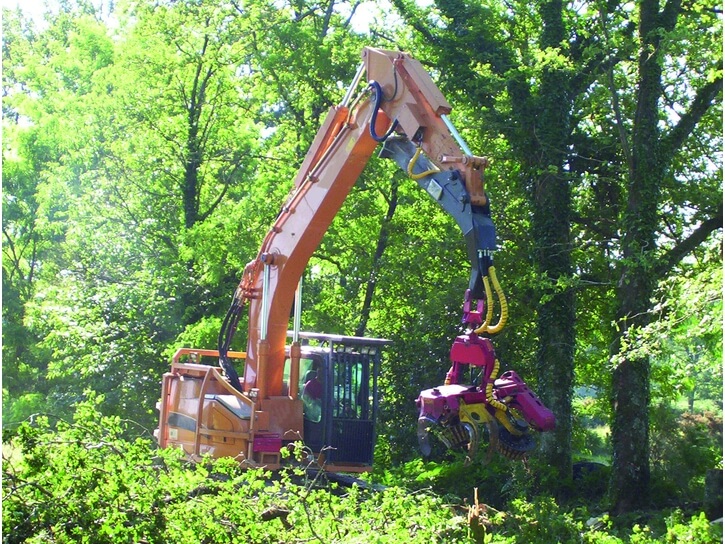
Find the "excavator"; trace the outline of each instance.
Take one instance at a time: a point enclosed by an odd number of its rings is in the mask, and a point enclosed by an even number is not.
[[[514,459],[523,457],[534,445],[533,432],[551,430],[555,425],[553,415],[513,370],[498,376],[499,364],[489,337],[503,329],[509,311],[493,266],[496,237],[483,177],[487,158],[474,156],[448,117],[452,109],[421,63],[407,53],[367,47],[362,51],[362,62],[341,103],[330,109],[296,176],[290,192],[261,245],[257,257],[246,265],[219,333],[217,349],[180,348],[173,356],[170,369],[162,378],[158,428],[154,432],[160,447],[181,447],[190,458],[233,457],[250,466],[281,467],[284,446],[299,441],[317,455],[326,471],[357,473],[371,470],[379,396],[377,379],[386,339],[301,332],[301,279],[308,262],[355,183],[377,148],[381,157],[393,160],[455,220],[463,234],[471,269],[462,318],[467,331],[455,339],[451,352],[452,363],[444,384],[421,392],[417,400],[419,445],[424,456],[433,451],[431,436],[437,436],[447,448],[464,451],[469,461],[475,458],[480,443],[488,440],[489,458],[494,450]],[[245,306],[248,317],[246,352],[231,351],[231,344]],[[480,383],[462,384],[465,367],[479,370]],[[501,312],[497,323],[492,323],[496,299]]]

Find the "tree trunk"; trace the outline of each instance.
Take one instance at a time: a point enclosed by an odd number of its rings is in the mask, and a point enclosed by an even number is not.
[[[355,332],[355,336],[363,336],[367,328],[367,324],[370,316],[370,312],[377,279],[377,272],[380,266],[380,262],[387,247],[391,222],[398,204],[398,181],[395,176],[392,181],[390,195],[388,199],[388,208],[386,215],[381,224],[375,251],[371,265],[370,273],[366,287],[364,299],[360,314],[360,319]]]
[[[575,335],[574,291],[567,287],[562,288],[557,284],[563,279],[565,286],[572,273],[570,232],[571,218],[571,203],[570,180],[564,169],[570,133],[570,116],[572,96],[569,84],[570,76],[564,68],[546,68],[543,73],[538,98],[537,124],[530,137],[537,145],[536,163],[530,165],[536,174],[534,183],[532,235],[535,240],[537,270],[550,283],[544,287],[542,301],[538,309],[537,325],[539,344],[537,353],[538,391],[544,404],[552,410],[556,417],[556,428],[551,432],[542,434],[540,452],[545,464],[554,469],[554,481],[561,484],[554,492],[561,492],[571,477],[572,466],[571,449],[571,412]],[[542,48],[560,48],[566,34],[562,16],[563,6],[560,0],[552,0],[542,5],[541,14],[544,25],[541,41]]]
[[[658,103],[661,93],[661,61],[657,52],[661,38],[659,23],[659,0],[642,0],[640,10],[640,51],[638,68],[637,107],[634,121],[627,208],[622,222],[625,226],[622,247],[622,268],[618,291],[618,336],[613,346],[619,351],[626,336],[647,324],[651,298],[656,282],[654,271],[656,242],[654,237],[659,223],[658,207],[664,170],[659,150]],[[613,466],[610,492],[615,512],[625,512],[646,506],[649,496],[649,437],[650,363],[648,357],[625,352],[620,354],[613,375],[613,423],[612,428]]]

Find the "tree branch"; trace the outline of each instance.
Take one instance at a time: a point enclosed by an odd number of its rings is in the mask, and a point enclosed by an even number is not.
[[[659,24],[667,31],[671,31],[675,28],[679,14],[680,14],[682,6],[682,0],[667,0],[665,5],[659,16]]]
[[[345,276],[343,269],[342,263],[334,258],[320,252],[316,251],[313,256],[318,259],[329,263],[333,265],[341,276]]]
[[[354,16],[357,9],[361,4],[362,2],[359,0],[353,3],[352,2],[352,6],[351,11],[349,16],[343,24],[342,26],[345,28],[349,28],[351,21]]]
[[[634,166],[630,144],[623,120],[623,116],[615,83],[613,64],[609,62],[606,71],[607,81],[610,91],[612,106],[615,116],[617,130],[623,155],[631,178],[633,176]],[[605,21],[604,14],[601,14],[600,22],[602,30],[606,43],[610,43],[610,40]]]
[[[11,258],[13,265],[13,269],[8,277],[12,281],[14,275],[13,272],[18,271],[20,276],[20,267],[19,263],[21,258],[16,254],[15,245],[12,238],[6,229],[3,227],[2,231],[8,243],[2,245],[5,247],[9,247]]]
[[[392,222],[398,203],[398,188],[399,184],[397,176],[392,179],[391,185],[390,196],[386,200],[388,203],[388,208],[384,219],[382,220],[377,240],[376,249],[374,253],[370,271],[366,285],[364,299],[360,314],[360,318],[355,333],[356,336],[363,336],[366,331],[371,311],[373,297],[375,292],[376,284],[376,278],[380,268],[380,262],[387,248],[390,232],[390,223]]]
[[[223,187],[217,197],[204,213],[201,213],[198,221],[201,222],[205,221],[213,212],[222,201],[232,183],[234,176],[241,166],[241,159],[233,164],[230,172],[224,177],[226,178],[223,183]]]
[[[704,221],[686,238],[676,245],[660,259],[655,268],[655,277],[662,278],[672,270],[683,258],[694,250],[700,245],[715,231],[722,228],[723,224],[723,207],[721,205],[714,216]]]
[[[440,39],[430,31],[430,26],[425,22],[422,19],[419,12],[415,12],[414,4],[409,3],[404,0],[392,0],[393,5],[402,16],[404,20],[423,36],[427,42],[436,45],[440,45]]]
[[[723,78],[721,76],[699,88],[687,112],[682,116],[678,122],[661,141],[660,150],[663,157],[671,157],[676,153],[710,107],[714,99],[722,92],[723,84]],[[719,68],[722,69],[722,61]]]
[[[619,239],[621,237],[617,234],[616,223],[610,219],[599,217],[588,217],[577,214],[572,214],[571,220],[572,224],[578,225],[589,230],[594,234],[599,236],[602,241],[609,241],[613,242]]]

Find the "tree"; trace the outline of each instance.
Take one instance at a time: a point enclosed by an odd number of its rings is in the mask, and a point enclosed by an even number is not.
[[[545,439],[543,455],[564,481],[571,461],[570,442],[571,393],[574,367],[573,289],[597,304],[594,323],[584,313],[595,308],[580,306],[577,321],[587,323],[576,341],[582,354],[590,337],[594,345],[607,346],[633,325],[635,331],[647,321],[654,284],[722,224],[720,161],[715,158],[722,133],[714,104],[722,83],[720,42],[721,23],[705,5],[684,6],[670,1],[661,10],[657,4],[644,2],[634,10],[614,2],[588,5],[578,12],[555,1],[502,7],[493,4],[477,5],[459,1],[439,1],[427,13],[402,0],[394,3],[432,52],[447,91],[471,103],[490,139],[501,133],[515,156],[531,210],[530,234],[534,246],[537,300],[539,386],[543,400],[554,408],[560,428]],[[623,356],[614,373],[614,502],[621,511],[636,507],[625,496],[644,502],[647,493],[632,494],[624,490],[647,487],[647,418],[649,374],[647,362]],[[618,322],[619,333],[601,331],[605,315]],[[683,188],[687,177],[698,180],[699,187]],[[600,353],[597,364],[602,367],[605,359]],[[695,148],[707,158],[698,158]]]
[[[618,330],[614,352],[618,353],[626,336],[646,325],[651,317],[650,309],[656,283],[722,225],[722,204],[695,203],[697,219],[684,229],[685,235],[676,243],[667,247],[659,239],[663,224],[670,218],[662,216],[667,180],[683,166],[676,158],[685,152],[687,140],[697,135],[698,125],[713,109],[722,88],[722,52],[707,50],[699,65],[706,73],[692,72],[685,85],[689,91],[682,96],[680,89],[668,89],[667,84],[673,67],[669,65],[669,55],[685,60],[697,52],[681,49],[683,32],[696,29],[714,37],[721,34],[719,22],[711,26],[707,24],[708,16],[704,6],[687,7],[676,1],[666,2],[661,8],[658,2],[644,0],[638,4],[638,49],[636,99],[629,129],[619,126],[627,169],[627,199],[622,218],[623,230],[617,318]],[[614,368],[613,383],[614,417],[612,431],[614,450],[611,493],[616,511],[626,511],[646,505],[649,482],[649,438],[650,362],[648,356],[625,350]],[[664,118],[661,105],[664,100],[681,108],[676,121]]]
[[[8,304],[3,304],[3,342],[6,356],[3,360],[8,396],[19,401],[16,407],[4,403],[12,417],[24,417],[26,408],[35,410],[52,397],[47,381],[48,353],[40,345],[42,331],[34,327],[29,305],[36,299],[47,281],[57,277],[70,261],[64,245],[69,229],[68,220],[79,191],[78,172],[82,170],[85,158],[81,151],[89,132],[82,121],[84,108],[88,101],[93,73],[109,64],[110,43],[97,23],[83,10],[74,19],[62,11],[55,15],[54,24],[41,34],[18,13],[3,11],[3,95],[3,168],[3,295]],[[24,401],[28,398],[35,399],[29,405]]]
[[[434,3],[437,9],[428,20],[411,4],[399,1],[395,4],[433,50],[432,56],[441,70],[441,81],[446,90],[470,104],[471,109],[481,112],[470,117],[492,141],[496,131],[503,133],[519,164],[518,175],[532,213],[529,228],[535,258],[533,276],[536,280],[538,350],[536,356],[540,395],[557,417],[557,430],[542,437],[542,456],[557,474],[556,480],[563,483],[571,472],[571,397],[574,361],[574,301],[572,281],[570,218],[572,209],[567,149],[571,147],[572,103],[592,76],[587,75],[578,42],[566,45],[565,38],[577,31],[566,26],[564,20],[566,10],[561,2],[544,2],[533,6],[520,2],[512,12],[490,2],[484,5],[445,0]],[[576,67],[583,66],[580,80],[576,79]]]
[[[142,3],[131,15],[133,24],[117,30],[123,33],[112,40],[108,29],[85,9],[66,5],[58,14],[48,14],[48,28],[36,36],[6,33],[4,45],[14,52],[10,84],[25,91],[14,94],[12,104],[26,123],[19,127],[3,158],[6,162],[14,151],[38,166],[38,176],[45,184],[31,189],[26,202],[40,201],[37,223],[55,236],[52,253],[43,253],[42,270],[45,274],[33,300],[25,301],[26,321],[40,338],[36,347],[45,352],[43,376],[54,380],[61,405],[67,407],[89,386],[105,393],[109,412],[124,413],[134,404],[143,405],[150,416],[158,393],[159,374],[166,365],[162,353],[168,343],[219,299],[205,290],[196,264],[205,260],[196,253],[194,229],[209,221],[229,191],[253,171],[250,148],[257,129],[241,115],[235,84],[241,31],[220,10],[199,5],[153,10]],[[38,134],[51,133],[57,145],[47,149],[19,145],[28,134]],[[26,232],[15,226],[4,229],[17,237]],[[19,248],[6,237],[5,249]]]

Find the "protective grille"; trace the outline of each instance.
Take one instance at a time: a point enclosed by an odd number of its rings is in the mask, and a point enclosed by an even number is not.
[[[372,421],[363,421],[347,419],[333,419],[333,434],[331,444],[335,449],[330,452],[329,458],[336,463],[354,463],[371,464],[373,459],[374,438],[373,433],[374,428]]]

